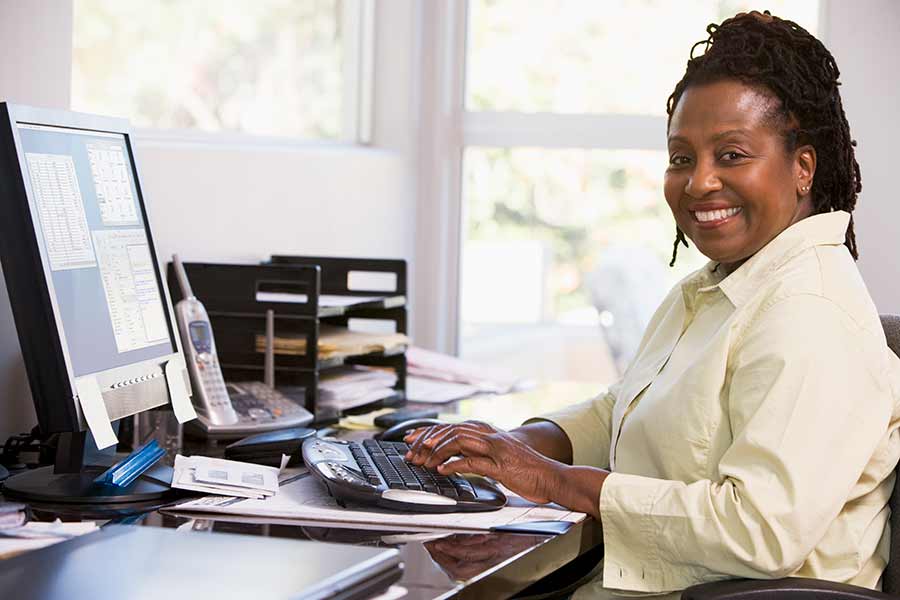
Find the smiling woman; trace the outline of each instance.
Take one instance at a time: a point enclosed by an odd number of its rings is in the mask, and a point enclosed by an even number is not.
[[[813,146],[806,145],[793,149],[785,146],[786,133],[773,126],[772,113],[779,110],[780,101],[770,93],[734,80],[725,80],[692,87],[683,94],[672,115],[669,130],[670,163],[665,180],[665,195],[681,234],[687,235],[708,258],[721,263],[726,272],[731,272],[789,226],[813,213],[810,186],[816,167],[816,152]]]
[[[524,497],[589,513],[602,523],[604,542],[602,577],[576,591],[574,598],[616,598],[615,589],[679,597],[679,590],[703,582],[734,577],[768,579],[795,575],[877,588],[888,557],[888,508],[900,446],[900,361],[887,347],[878,314],[855,264],[857,255],[851,215],[860,187],[860,175],[838,89],[838,70],[829,51],[796,23],[753,12],[710,26],[702,55],[693,57],[669,101],[668,162],[664,194],[678,226],[675,250],[689,238],[711,262],[676,284],[651,319],[636,355],[621,380],[604,395],[505,432],[483,422],[437,426],[411,433],[409,460],[448,473],[474,472],[493,477]]]

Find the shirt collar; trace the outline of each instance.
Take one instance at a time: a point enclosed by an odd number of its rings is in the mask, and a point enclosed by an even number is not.
[[[833,211],[809,216],[788,227],[733,272],[723,277],[718,263],[712,261],[686,280],[682,286],[686,298],[691,297],[696,293],[720,289],[736,308],[740,306],[756,293],[772,272],[806,249],[822,245],[839,245],[844,243],[850,215],[847,211]]]

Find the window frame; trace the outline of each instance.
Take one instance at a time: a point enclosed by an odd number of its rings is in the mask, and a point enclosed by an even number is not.
[[[433,119],[423,119],[420,135],[421,143],[418,232],[415,275],[417,312],[414,323],[418,344],[452,354],[459,353],[461,329],[460,301],[465,208],[462,193],[462,163],[466,147],[531,147],[620,150],[665,150],[666,117],[612,113],[573,114],[470,111],[465,108],[465,79],[467,52],[468,0],[449,0],[441,3],[421,3],[418,16],[421,55],[419,77],[423,90],[420,109],[422,115],[432,115]],[[829,0],[819,0],[818,17],[819,38],[827,43]]]
[[[372,141],[373,103],[375,52],[375,0],[340,1],[341,11],[339,26],[343,32],[354,32],[354,35],[342,35],[341,43],[344,57],[342,72],[344,83],[344,93],[340,135],[334,139],[316,139],[285,136],[271,136],[235,131],[208,131],[196,129],[155,128],[135,128],[136,139],[146,144],[204,148],[218,148],[227,147],[249,149],[296,148],[320,148],[370,145]]]

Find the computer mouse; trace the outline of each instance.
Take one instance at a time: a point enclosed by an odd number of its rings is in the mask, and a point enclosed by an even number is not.
[[[445,424],[445,423],[439,420],[431,418],[421,418],[417,419],[413,419],[402,422],[372,436],[377,440],[398,442],[402,441],[407,432],[422,427]]]

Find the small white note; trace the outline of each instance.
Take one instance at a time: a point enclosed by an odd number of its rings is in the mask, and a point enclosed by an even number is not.
[[[165,372],[172,409],[179,423],[183,423],[198,417],[191,402],[190,396],[184,376],[184,372],[186,368],[183,358],[179,356],[166,362]]]
[[[94,376],[85,376],[75,380],[77,393],[84,417],[99,449],[103,449],[116,444],[118,440],[111,423],[98,382]]]

